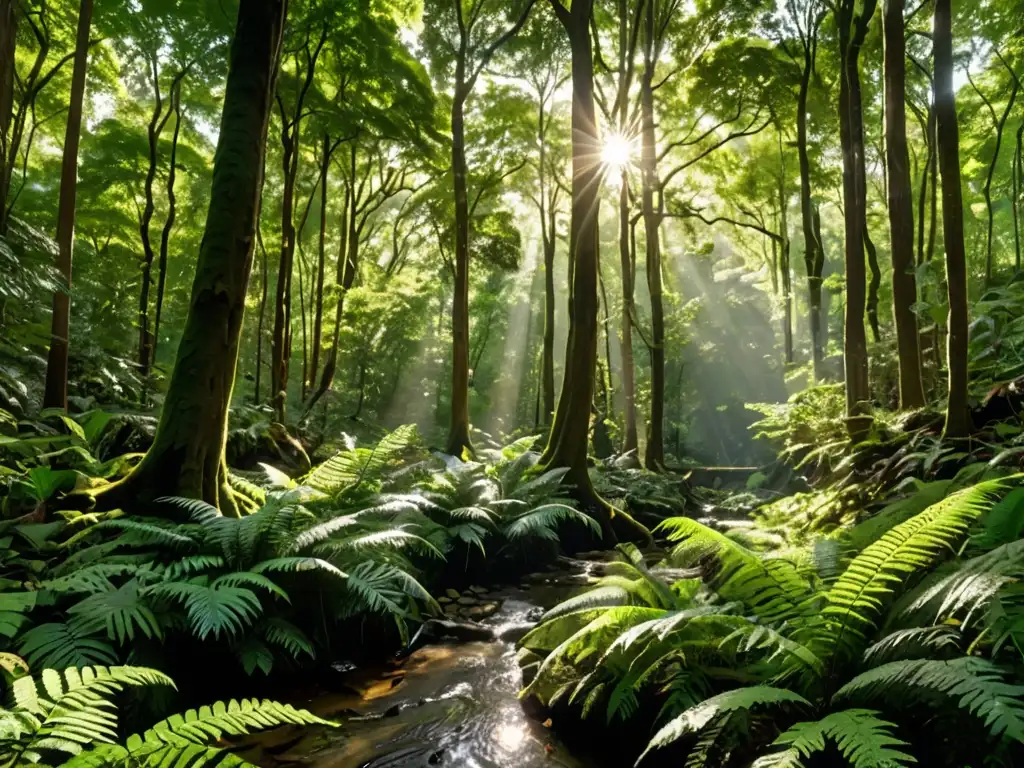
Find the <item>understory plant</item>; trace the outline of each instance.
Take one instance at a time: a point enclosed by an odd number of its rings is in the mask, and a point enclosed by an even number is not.
[[[667,520],[659,531],[672,545],[665,565],[694,568],[699,580],[653,569],[640,579],[613,572],[590,591],[548,613],[541,625],[522,640],[523,654],[540,660],[533,680],[522,692],[549,706],[579,706],[585,716],[602,712],[607,719],[641,717],[654,725],[653,737],[638,763],[661,764],[666,748],[690,766],[789,766],[847,764],[861,768],[902,765],[1014,765],[1021,759],[1024,731],[1021,641],[1024,623],[1018,580],[1024,573],[1024,492],[1016,476],[981,483],[936,500],[933,488],[922,489],[928,504],[917,510],[912,497],[878,517],[870,534],[856,528],[835,537],[826,557],[818,557],[814,545],[759,553],[687,517]]]

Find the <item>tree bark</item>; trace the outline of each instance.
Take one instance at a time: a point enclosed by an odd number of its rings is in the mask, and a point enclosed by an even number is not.
[[[883,13],[886,162],[888,178],[888,194],[892,273],[893,310],[896,330],[899,374],[899,404],[901,409],[922,408],[926,403],[923,385],[918,322],[912,307],[918,300],[914,264],[914,233],[912,187],[906,131],[906,117],[904,0],[884,0]]]
[[[542,369],[543,425],[550,426],[555,407],[554,343],[555,339],[555,311],[556,299],[554,275],[556,246],[555,231],[555,211],[551,207],[547,212],[549,222],[547,228],[549,233],[544,239],[544,282],[545,291]]]
[[[228,74],[213,173],[210,204],[194,280],[189,311],[153,445],[129,476],[99,495],[97,502],[103,508],[132,505],[170,495],[198,498],[219,507],[224,515],[238,515],[227,480],[225,454],[228,412],[234,381],[262,187],[268,123],[285,13],[285,0],[248,0],[240,5],[235,35],[230,48]]]
[[[176,200],[174,189],[177,168],[176,160],[182,117],[180,102],[180,82],[172,91],[172,106],[175,117],[175,126],[172,136],[167,183],[168,213],[162,230],[158,268],[158,279],[151,364],[155,364],[159,341],[159,336],[165,292],[169,241],[176,217]]]
[[[325,277],[326,248],[327,187],[331,147],[329,135],[324,133],[323,152],[320,183],[321,189],[321,211],[319,233],[319,246],[314,298],[314,314],[311,359],[308,382],[308,386],[311,391],[315,388],[319,364],[322,333],[323,293]]]
[[[816,19],[806,35],[803,45],[803,60],[797,102],[797,145],[800,175],[801,220],[804,243],[804,257],[808,283],[808,309],[812,348],[812,367],[814,380],[820,380],[823,374],[822,365],[824,358],[824,340],[822,332],[822,274],[824,263],[824,255],[822,245],[816,234],[814,223],[815,209],[811,193],[810,169],[807,116],[809,88],[815,60],[818,28],[820,21]]]
[[[452,328],[453,342],[451,406],[450,427],[446,450],[451,455],[461,457],[465,451],[473,451],[469,431],[469,248],[469,214],[465,144],[464,113],[465,100],[468,94],[465,84],[465,52],[462,53],[457,70],[457,81],[451,116],[452,144],[452,158],[455,210],[454,288],[452,310]]]
[[[873,342],[877,343],[881,342],[880,324],[878,315],[879,297],[879,291],[881,283],[881,271],[878,260],[877,251],[870,236],[870,232],[865,222],[863,232],[863,240],[867,258],[867,262],[871,277],[868,284],[868,289],[866,309],[869,325],[872,331]]]
[[[647,281],[650,296],[652,331],[650,350],[651,372],[651,397],[645,463],[649,470],[658,470],[664,467],[665,336],[662,285],[660,239],[661,212],[655,209],[654,194],[659,185],[657,169],[657,154],[653,97],[653,84],[655,61],[654,47],[655,43],[654,0],[648,0],[645,10],[644,53],[645,64],[640,85],[641,111],[641,143],[642,209],[645,228]]]
[[[70,301],[77,187],[77,167],[84,95],[88,62],[89,38],[94,0],[81,0],[79,12],[74,63],[63,153],[57,229],[58,260],[57,267],[68,290],[54,292],[50,343],[43,403],[43,407],[67,409],[68,363],[70,315]]]
[[[632,330],[635,294],[634,283],[635,269],[630,242],[630,220],[628,176],[626,169],[621,170],[619,209],[619,249],[622,292],[622,310],[620,322],[620,348],[624,405],[623,453],[638,452],[638,441],[634,357]]]
[[[794,363],[793,314],[791,263],[790,259],[791,251],[788,218],[789,196],[786,189],[786,167],[782,133],[780,128],[778,135],[780,162],[780,173],[778,180],[779,231],[780,240],[771,239],[773,251],[778,247],[779,255],[777,265],[781,278],[783,305],[783,327],[784,357],[786,365]]]
[[[572,112],[572,191],[570,241],[572,293],[565,367],[561,391],[547,445],[540,462],[543,467],[568,467],[565,478],[584,508],[600,523],[605,541],[609,543],[621,538],[649,538],[648,531],[622,512],[614,510],[597,495],[589,476],[587,459],[594,388],[598,336],[597,285],[601,167],[597,161],[601,148],[594,97],[593,57],[590,29],[593,0],[574,0],[568,9],[558,0],[549,0],[570,41],[573,91]]]
[[[254,404],[259,405],[261,401],[260,394],[262,367],[263,336],[269,284],[269,276],[268,272],[269,266],[268,254],[263,241],[260,225],[260,211],[257,215],[256,233],[257,241],[261,255],[260,273],[261,285],[257,333],[257,345],[254,388]]]
[[[1021,187],[1024,182],[1024,157],[1021,152],[1024,148],[1024,122],[1022,122],[1016,134],[1016,143],[1013,163],[1012,206],[1014,229],[1015,257],[1015,269],[1018,273],[1021,268],[1021,244],[1020,221]]]
[[[867,345],[864,323],[866,299],[865,242],[866,175],[864,168],[864,144],[860,78],[858,60],[860,51],[875,4],[875,0],[866,0],[859,14],[854,14],[855,0],[843,0],[837,11],[841,69],[839,104],[840,139],[843,151],[843,178],[846,278],[844,352],[847,410],[851,439],[857,440],[863,437],[866,431],[863,419],[869,412],[870,389],[869,385]]]
[[[0,235],[5,235],[7,230],[7,161],[10,139],[9,133],[13,108],[14,94],[15,57],[17,33],[17,0],[0,0]]]
[[[947,360],[949,388],[943,435],[953,438],[964,437],[968,434],[968,305],[966,260],[963,226],[963,209],[960,174],[958,126],[953,80],[952,12],[950,0],[936,0],[933,27],[935,102],[938,127],[938,158],[942,182],[942,209],[949,311],[948,322]]]

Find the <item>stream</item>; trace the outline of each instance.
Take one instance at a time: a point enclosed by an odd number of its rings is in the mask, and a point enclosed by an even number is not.
[[[494,629],[497,640],[465,642],[442,640],[421,647],[406,658],[370,669],[354,669],[344,674],[338,691],[289,702],[343,724],[339,729],[288,727],[255,737],[239,755],[265,768],[427,768],[431,766],[453,766],[459,768],[535,768],[557,766],[568,768],[597,768],[599,761],[572,755],[545,723],[527,717],[517,696],[522,676],[516,662],[515,642],[541,613],[580,589],[598,563],[561,559],[558,569],[528,575],[522,584],[490,590],[484,600],[501,603],[499,609],[479,624]]]

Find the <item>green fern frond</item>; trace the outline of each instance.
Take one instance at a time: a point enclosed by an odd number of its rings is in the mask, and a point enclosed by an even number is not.
[[[1005,736],[1019,742],[1024,741],[1024,707],[1021,703],[1024,687],[1004,682],[1005,672],[1001,667],[986,660],[974,657],[962,657],[948,661],[930,659],[892,662],[871,669],[854,678],[836,692],[833,700],[838,703],[882,702],[901,709],[912,703],[934,704],[936,700],[943,700],[969,712],[982,720],[993,736]]]
[[[111,578],[136,573],[140,570],[139,566],[133,563],[99,563],[85,566],[64,576],[40,582],[39,587],[58,593],[92,593],[108,591]]]
[[[121,533],[120,546],[154,546],[164,547],[172,551],[195,549],[197,543],[193,538],[180,532],[178,526],[124,518],[122,519],[108,519],[84,529],[68,539],[62,546],[66,549],[77,544],[84,538],[107,531],[116,531]]]
[[[893,632],[867,648],[864,653],[864,662],[869,666],[877,666],[890,662],[923,658],[933,659],[958,654],[960,650],[961,633],[951,626],[935,626],[904,629]]]
[[[366,550],[383,549],[415,551],[441,560],[445,559],[440,550],[424,538],[400,527],[395,527],[356,535],[342,539],[325,541],[318,547],[334,553],[349,552],[360,552]]]
[[[657,527],[656,532],[666,533],[669,541],[677,543],[670,553],[671,563],[684,567],[713,562],[716,566],[706,579],[711,587],[727,601],[739,601],[763,620],[771,622],[781,621],[804,615],[810,611],[815,594],[810,585],[791,562],[781,559],[767,559],[741,546],[732,540],[692,519],[678,517],[665,520]]]
[[[207,586],[202,584],[179,582],[157,584],[149,589],[151,594],[184,603],[193,633],[202,641],[212,634],[216,639],[222,635],[235,636],[251,625],[256,618],[262,614],[263,608],[255,593],[247,589],[223,584]]]
[[[116,664],[118,659],[113,646],[89,632],[83,632],[81,628],[69,623],[46,623],[34,627],[23,634],[20,639],[19,653],[26,658],[32,668],[61,668]]]
[[[541,538],[558,542],[558,529],[560,525],[569,522],[577,523],[591,530],[594,534],[599,536],[601,531],[600,526],[592,517],[568,505],[551,503],[537,506],[519,515],[502,527],[505,537],[512,541],[531,538]]]
[[[889,531],[882,538],[865,548],[852,562],[827,593],[827,603],[816,631],[819,654],[826,659],[837,655],[848,659],[859,655],[867,634],[875,629],[892,597],[913,575],[926,571],[945,553],[951,552],[966,537],[969,527],[988,507],[993,497],[1005,488],[1004,480],[983,483],[950,496]]]
[[[14,706],[8,719],[17,722],[14,731],[0,730],[0,765],[11,766],[41,762],[46,754],[76,755],[87,745],[113,743],[117,735],[117,714],[110,698],[128,686],[165,685],[173,687],[171,679],[156,670],[139,667],[99,667],[68,668],[61,672],[46,668],[38,678],[27,676],[15,680],[12,687]]]
[[[843,756],[853,768],[896,768],[916,763],[914,756],[893,747],[907,746],[905,742],[892,735],[894,724],[881,719],[876,711],[859,709],[851,709],[833,713],[818,721],[797,723],[775,739],[775,745],[787,747],[784,752],[768,756],[754,763],[757,768],[788,766],[803,766],[802,759],[825,750],[829,741],[835,742]]]
[[[223,568],[227,564],[221,555],[198,554],[183,557],[176,559],[163,568],[162,575],[165,581],[173,581],[190,577],[203,572]]]
[[[417,438],[416,425],[403,425],[383,438],[372,450],[358,449],[342,451],[315,468],[302,480],[302,483],[327,494],[336,494],[348,488],[365,483],[379,483],[383,478],[386,469],[411,447]]]
[[[165,505],[180,511],[183,519],[190,520],[201,523],[205,523],[222,517],[220,511],[214,506],[200,499],[172,496],[157,498],[154,503],[160,505]]]
[[[719,718],[732,712],[797,705],[811,707],[810,702],[798,694],[789,690],[767,686],[750,686],[733,690],[714,696],[687,710],[660,729],[650,741],[636,764],[639,765],[650,752],[668,745],[688,735],[700,733]]]
[[[290,557],[281,557],[263,561],[252,567],[251,571],[255,573],[274,572],[310,572],[319,571],[340,579],[347,579],[347,574],[325,560],[319,558],[302,556],[292,556]]]
[[[303,654],[313,659],[316,655],[314,647],[306,635],[299,627],[280,617],[272,617],[265,622],[262,629],[263,635],[267,642],[285,649],[296,659]]]
[[[547,611],[540,620],[542,624],[575,612],[600,607],[610,607],[630,604],[632,600],[632,594],[630,590],[618,585],[603,584],[566,600]]]
[[[123,645],[134,640],[137,631],[148,638],[163,638],[162,628],[146,597],[146,589],[134,578],[116,589],[108,581],[107,590],[92,594],[68,609],[69,623],[76,633],[85,635],[104,630],[109,638]]]

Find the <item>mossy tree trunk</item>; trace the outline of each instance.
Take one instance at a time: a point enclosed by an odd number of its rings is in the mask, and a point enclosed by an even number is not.
[[[593,56],[590,29],[593,0],[574,0],[568,9],[558,0],[549,0],[570,41],[573,91],[572,108],[572,189],[570,239],[572,303],[570,307],[565,369],[559,398],[547,445],[541,459],[542,467],[567,467],[566,482],[572,485],[581,504],[600,523],[605,541],[610,543],[622,538],[644,538],[648,532],[627,516],[614,510],[596,494],[588,473],[588,451],[598,343],[598,229],[601,177],[601,145],[594,99]]]
[[[68,115],[63,152],[57,228],[58,259],[57,268],[68,290],[56,292],[53,298],[50,343],[43,403],[44,407],[67,409],[68,361],[70,317],[70,289],[71,285],[77,187],[77,166],[89,48],[89,36],[94,0],[81,0],[79,14]]]
[[[937,154],[942,186],[942,210],[949,312],[948,321],[947,362],[949,381],[947,407],[943,434],[948,437],[965,437],[968,432],[968,310],[967,279],[959,153],[959,137],[953,80],[952,12],[950,0],[936,0],[933,23],[935,105],[938,134]]]
[[[144,458],[128,477],[99,496],[102,507],[136,504],[162,496],[176,495],[202,499],[219,507],[224,514],[238,514],[227,483],[225,453],[228,413],[234,381],[262,187],[268,123],[285,13],[285,0],[248,0],[240,5],[235,36],[230,48],[229,68],[212,179],[211,200],[198,259],[187,318],[154,442]]]
[[[888,192],[894,321],[896,330],[899,374],[899,399],[901,408],[919,408],[925,405],[917,318],[912,307],[918,301],[914,260],[914,232],[912,188],[906,130],[906,116],[904,0],[885,0],[883,13],[886,168],[888,173]]]

